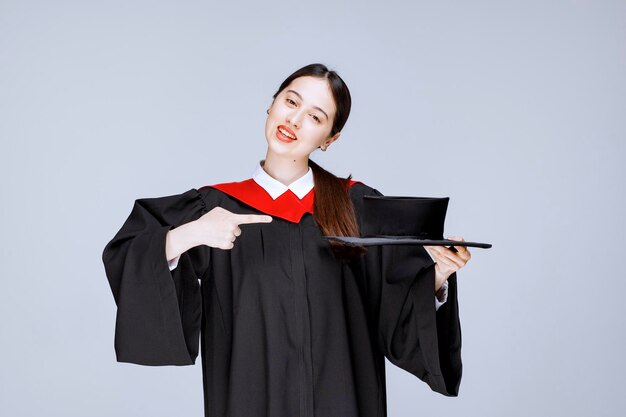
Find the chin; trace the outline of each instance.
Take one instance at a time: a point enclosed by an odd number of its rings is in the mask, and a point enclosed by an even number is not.
[[[268,144],[267,149],[268,149],[268,153],[271,153],[277,155],[286,155],[290,154],[290,150],[282,146],[279,146],[282,144],[276,139],[271,139],[266,143]]]

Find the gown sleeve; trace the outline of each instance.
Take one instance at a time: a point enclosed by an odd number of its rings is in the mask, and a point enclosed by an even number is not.
[[[117,361],[146,365],[190,365],[195,363],[198,352],[202,307],[199,279],[203,277],[208,267],[210,252],[204,245],[194,247],[181,255],[176,268],[170,271],[165,251],[166,236],[168,231],[198,218],[207,212],[206,204],[198,190],[192,189],[181,194],[162,197],[137,199],[130,214],[121,228],[104,249],[102,256],[106,273],[117,307],[115,331],[115,348]]]
[[[456,272],[448,278],[448,293],[446,302],[438,310],[433,302],[435,273],[435,263],[422,246],[384,245],[380,246],[369,246],[363,258],[365,280],[370,314],[376,324],[378,348],[390,362],[416,376],[429,385],[432,390],[447,396],[457,396],[462,372],[461,353],[461,336],[457,297]],[[354,194],[353,199],[359,223],[363,194],[382,196],[379,191],[370,188],[368,192]]]

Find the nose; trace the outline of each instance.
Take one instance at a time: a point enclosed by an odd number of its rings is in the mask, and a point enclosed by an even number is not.
[[[295,127],[298,128],[301,126],[301,121],[303,116],[304,110],[301,106],[300,108],[294,109],[293,110],[288,116],[287,121]]]

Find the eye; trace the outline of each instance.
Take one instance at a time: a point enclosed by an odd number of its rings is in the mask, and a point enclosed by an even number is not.
[[[290,104],[294,105],[296,104],[295,101],[291,100],[293,99],[287,98],[286,101]]]
[[[317,122],[318,122],[319,124],[320,120],[316,115],[312,115],[313,119]]]

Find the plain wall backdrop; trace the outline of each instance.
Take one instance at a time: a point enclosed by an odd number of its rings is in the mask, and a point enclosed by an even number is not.
[[[337,71],[351,88],[353,111],[339,141],[312,158],[337,175],[351,175],[389,195],[450,196],[445,233],[494,244],[490,250],[473,248],[471,261],[459,273],[459,299],[463,338],[464,373],[458,399],[436,394],[416,377],[388,363],[388,416],[621,416],[626,410],[624,387],[626,336],[624,294],[626,139],[626,2],[622,1],[295,1],[0,1],[0,189],[2,288],[0,295],[0,413],[4,416],[203,416],[201,365],[178,367],[147,367],[116,362],[113,345],[115,305],[101,261],[102,249],[122,225],[137,198],[171,195],[209,184],[247,179],[265,154],[264,113],[282,79],[305,64],[320,62]]]

